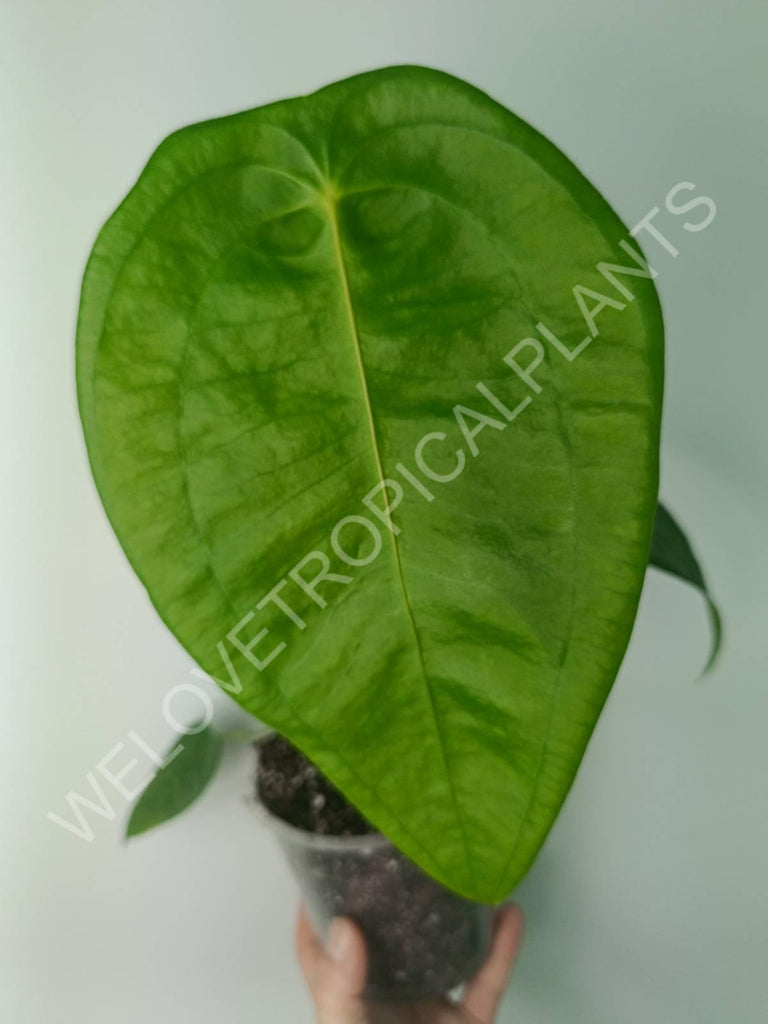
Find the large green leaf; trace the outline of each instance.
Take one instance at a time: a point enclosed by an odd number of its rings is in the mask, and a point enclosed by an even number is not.
[[[603,199],[556,147],[486,95],[449,75],[421,68],[391,68],[345,80],[311,95],[186,128],[165,140],[97,240],[85,274],[78,330],[78,396],[94,476],[114,528],[161,616],[193,656],[246,708],[293,740],[415,861],[457,891],[489,902],[502,899],[528,868],[565,798],[628,642],[647,562],[656,499],[663,354],[662,323],[655,289],[647,276],[621,274],[633,301],[595,269],[599,262],[641,267],[621,244],[628,232]],[[541,362],[527,384],[503,357],[530,336],[543,345]],[[386,479],[403,489],[391,531],[369,506],[400,495]],[[576,285],[607,297],[578,292],[598,334],[576,359],[564,356],[591,337],[574,293]],[[539,353],[530,341],[516,355],[522,369]],[[424,437],[422,469],[413,452]],[[328,565],[331,576],[307,586]]]
[[[659,503],[655,519],[649,563],[654,566],[689,583],[700,591],[705,599],[710,620],[712,636],[712,644],[710,654],[704,672],[712,667],[719,653],[722,642],[722,621],[720,612],[708,588],[702,570],[689,541],[680,526],[665,506]]]

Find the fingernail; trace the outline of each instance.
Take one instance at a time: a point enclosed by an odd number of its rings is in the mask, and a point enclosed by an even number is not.
[[[350,946],[351,931],[348,923],[342,919],[337,918],[332,921],[327,935],[326,946],[327,951],[333,960],[337,962],[341,962],[345,960],[349,950]]]

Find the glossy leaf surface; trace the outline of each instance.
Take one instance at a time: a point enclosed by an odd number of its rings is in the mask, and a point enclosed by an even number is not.
[[[530,866],[565,797],[626,648],[647,563],[657,490],[663,335],[656,290],[621,243],[629,233],[602,198],[556,147],[485,94],[448,75],[421,68],[391,68],[343,81],[313,94],[183,129],[166,139],[98,238],[85,274],[78,331],[78,396],[94,477],[117,535],[161,616],[195,659],[243,705],[300,746],[371,820],[426,870],[465,895],[488,901],[501,900]],[[631,268],[621,276],[630,300],[596,268],[602,262]],[[540,360],[527,379],[503,358],[530,337],[516,355],[519,371]],[[381,506],[396,505],[389,525]]]
[[[199,732],[183,737],[165,757],[165,767],[161,768],[139,797],[129,819],[125,835],[130,838],[159,825],[181,813],[200,796],[214,775],[220,763],[224,742],[222,735],[209,726]],[[182,749],[175,753],[179,744]]]

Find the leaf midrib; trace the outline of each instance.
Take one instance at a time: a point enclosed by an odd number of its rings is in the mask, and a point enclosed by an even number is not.
[[[463,851],[468,872],[471,877],[473,858],[453,778],[450,771],[445,742],[434,697],[433,689],[426,670],[422,647],[407,590],[396,536],[392,530],[386,529],[392,549],[396,573],[403,599],[404,608],[412,631],[422,677],[428,701],[445,777],[461,834]],[[359,375],[363,400],[379,484],[383,486],[386,480],[382,466],[377,435],[362,355],[358,326],[351,295],[339,228],[336,204],[333,196],[328,196],[325,201],[331,232],[332,242],[337,263],[345,309],[348,317],[349,331]]]

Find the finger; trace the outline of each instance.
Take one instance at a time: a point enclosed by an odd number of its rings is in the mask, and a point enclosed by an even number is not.
[[[523,930],[523,915],[519,907],[513,905],[500,911],[495,923],[493,940],[490,953],[485,963],[476,976],[468,983],[462,1006],[472,1017],[482,1024],[492,1024],[497,1010],[510,976],[522,940]]]
[[[312,988],[313,980],[322,965],[324,954],[322,944],[314,929],[305,906],[301,904],[298,915],[295,942],[297,958],[308,986]]]
[[[357,1024],[365,1019],[362,998],[365,985],[367,957],[364,939],[358,928],[348,919],[338,918],[331,923],[325,945],[321,943],[303,907],[298,922],[296,941],[298,957],[318,1013],[319,1020],[342,1024]]]

